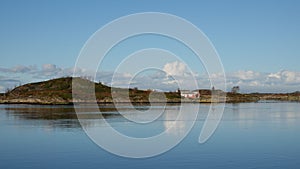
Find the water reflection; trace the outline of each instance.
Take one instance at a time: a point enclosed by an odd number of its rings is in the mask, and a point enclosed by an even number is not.
[[[177,119],[178,113],[179,112],[171,111],[166,111],[165,115],[165,119],[163,123],[165,128],[166,133],[173,135],[183,135],[186,130],[186,121],[185,121],[181,119]]]
[[[140,114],[133,113],[132,108],[125,104],[121,106],[119,106],[118,110],[111,104],[107,105],[101,105],[98,107],[91,107],[86,105],[79,109],[79,112],[76,113],[73,107],[74,106],[58,105],[0,105],[0,112],[4,112],[6,119],[13,119],[14,122],[18,122],[17,126],[18,125],[23,125],[40,127],[49,128],[81,128],[81,125],[85,125],[87,127],[95,127],[99,126],[106,127],[103,124],[102,117],[112,123],[120,122],[124,125],[132,122],[122,116],[124,113],[128,116],[135,116],[141,119],[145,119],[146,120],[150,117],[152,117],[151,114],[140,113]],[[170,133],[180,131],[184,129],[184,122],[178,122],[178,123],[174,122],[178,114],[180,104],[169,104],[166,108],[159,105],[154,105],[151,111],[165,111],[156,121],[167,121],[165,125],[168,126],[173,126],[169,131]],[[134,109],[141,111],[148,110],[149,105],[134,105]],[[80,126],[78,118],[85,120]],[[178,128],[179,123],[180,123],[181,127]],[[98,114],[100,110],[101,114]]]
[[[288,125],[291,125],[297,122],[300,117],[300,111],[299,107],[300,103],[285,103],[280,102],[276,103],[253,103],[231,104],[226,104],[225,110],[222,121],[237,121],[240,128],[246,128],[253,127],[256,121],[266,121]],[[33,126],[46,126],[56,128],[79,128],[81,127],[77,119],[77,116],[72,105],[66,105],[56,106],[52,105],[0,105],[1,117],[3,121],[5,118],[14,119],[15,122],[26,124]],[[80,110],[83,110],[77,114],[82,119],[86,119],[85,125],[92,127],[101,125],[96,119],[102,118],[109,119],[110,122],[121,122],[123,125],[132,123],[121,115],[125,114],[128,116],[135,116],[146,121],[149,114],[143,113],[140,114],[132,113],[132,109],[125,104],[123,105],[117,110],[113,105],[109,104],[110,105],[102,105],[98,107],[85,107]],[[190,110],[182,110],[187,112],[186,119],[177,119],[180,108],[180,105],[176,104],[166,105],[165,110],[161,110],[165,107],[156,104],[153,108],[153,111],[164,111],[161,116],[154,121],[160,122],[161,126],[157,127],[159,132],[168,129],[166,132],[173,135],[179,135],[186,130],[186,123],[192,119],[188,119]],[[197,120],[200,121],[204,121],[210,106],[209,104],[201,104]],[[148,110],[149,105],[135,105],[134,108],[141,111]],[[193,104],[191,104],[188,109],[192,109]],[[99,116],[99,111],[101,112],[101,116]],[[7,117],[3,117],[4,114]]]
[[[63,168],[85,168],[87,164],[93,164],[89,168],[123,168],[196,168],[200,166],[204,168],[293,168],[299,168],[300,149],[299,144],[300,138],[298,132],[300,128],[300,103],[255,103],[227,104],[221,123],[217,131],[207,144],[199,145],[196,140],[209,110],[209,104],[200,104],[200,111],[194,128],[182,143],[167,153],[153,158],[138,160],[131,160],[120,158],[103,151],[93,144],[82,131],[71,106],[50,106],[28,105],[0,105],[0,131],[1,135],[0,144],[0,168],[55,168],[59,165]],[[176,136],[186,130],[189,119],[185,119],[176,121],[178,106],[169,106],[160,118],[146,129],[141,126],[127,121],[121,116],[116,114],[115,110],[107,105],[107,114],[115,114],[105,118],[111,124],[121,131],[126,130],[133,136],[147,136],[155,135],[166,129],[171,138]],[[87,124],[92,127],[101,125],[94,118],[86,119]],[[82,112],[82,114],[95,114],[95,108],[91,107],[90,112]],[[125,104],[121,113],[130,113]],[[140,106],[136,109],[147,109],[147,106]],[[103,137],[103,133],[98,133],[99,137]],[[64,132],[69,130],[73,132]],[[110,140],[115,142],[119,140]]]
[[[14,122],[23,123],[18,125],[36,126],[46,128],[82,128],[79,122],[76,114],[74,110],[73,106],[60,106],[54,105],[50,106],[44,105],[1,105],[0,112],[5,112],[6,118],[10,119],[14,119]],[[91,107],[88,109],[82,109],[83,111],[79,112],[79,116],[82,116],[82,118],[91,119],[98,118],[97,113],[100,109],[103,113],[101,117],[108,118],[118,116],[120,115],[114,111],[114,107],[105,105],[106,106],[100,106],[100,108],[96,107]],[[86,123],[87,125],[91,125],[90,123]]]
[[[258,121],[266,121],[275,123],[279,123],[288,125],[297,121],[300,117],[300,110],[299,108],[300,104],[298,103],[280,102],[272,103],[274,102],[270,103],[251,103],[231,104],[227,104],[225,109],[223,121],[227,121],[230,120],[234,121],[238,121],[240,127],[245,128],[253,127],[254,124]]]

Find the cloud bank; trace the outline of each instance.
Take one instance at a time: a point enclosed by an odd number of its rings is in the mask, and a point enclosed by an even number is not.
[[[196,72],[190,72],[185,64],[177,61],[175,62],[167,63],[162,67],[162,71],[160,71],[149,73],[141,74],[135,77],[127,72],[114,74],[114,72],[98,72],[95,78],[95,81],[100,81],[107,85],[112,85],[118,87],[137,87],[141,89],[155,89],[167,91],[172,91],[178,89],[178,81],[179,81],[186,85],[181,88],[190,89],[189,83],[191,75],[197,80],[199,88],[211,88],[210,82],[207,74]],[[271,72],[267,73],[250,70],[241,70],[239,71],[226,73],[227,85],[228,92],[232,87],[237,85],[240,86],[242,92],[248,93],[253,92],[292,92],[300,90],[300,72],[295,71],[283,70],[276,72]],[[0,67],[0,92],[5,92],[6,90],[22,84],[46,80],[61,77],[72,76],[75,68],[61,68],[54,64],[44,64],[39,67],[37,66],[29,66],[19,65],[9,68]],[[93,73],[86,70],[77,69],[76,72],[78,76],[92,77]],[[219,78],[220,74],[212,74],[211,78]],[[113,74],[115,80],[112,84],[112,80]]]

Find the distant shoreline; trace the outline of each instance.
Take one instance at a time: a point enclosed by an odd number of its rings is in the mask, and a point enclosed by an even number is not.
[[[289,102],[300,102],[300,96],[296,95],[292,93],[283,94],[277,93],[267,94],[257,93],[255,94],[230,94],[225,97],[223,97],[222,101],[212,101],[210,96],[209,95],[205,95],[201,97],[198,99],[190,99],[174,100],[176,101],[169,100],[166,102],[162,102],[156,101],[157,102],[142,101],[144,100],[139,101],[135,101],[115,102],[118,104],[161,104],[165,103],[169,104],[192,103],[206,104],[215,103],[244,103],[264,101]],[[88,102],[80,101],[82,102],[64,101],[54,101],[37,99],[27,98],[11,99],[7,99],[1,98],[0,100],[0,104],[21,104],[44,105],[63,105],[86,104],[92,104],[90,103],[96,104],[94,103],[101,105],[110,104],[114,104],[114,102],[112,101],[103,101],[105,100],[94,102]],[[226,101],[223,100],[226,99]]]
[[[67,107],[67,105],[71,106],[76,104],[81,105],[89,105],[89,104],[93,105],[96,103],[88,103],[90,102],[84,103],[72,103],[74,102],[66,103],[50,103],[32,102],[6,102],[0,101],[0,105],[41,105],[57,106],[62,105],[60,106],[66,105]],[[174,104],[207,104],[216,103],[214,104],[224,103],[222,102],[150,102],[120,102],[117,104],[122,104],[127,105],[131,104],[136,105],[146,105],[155,104],[153,105],[161,104],[165,104],[169,105]],[[230,104],[249,103],[257,103],[261,102],[266,103],[274,103],[274,102],[278,103],[282,102],[283,103],[296,103],[294,102],[300,103],[300,101],[278,100],[258,100],[260,101],[252,102],[247,102],[243,101],[239,102],[224,102],[226,104]],[[96,104],[100,106],[103,105],[113,105],[116,103],[112,102],[97,102]]]
[[[143,104],[149,104],[149,96],[154,93],[159,95],[164,94],[166,99],[164,100],[157,99],[152,101],[151,103],[225,103],[237,103],[265,101],[271,100],[278,101],[287,101],[300,102],[300,92],[288,93],[257,93],[245,94],[228,92],[224,92],[220,90],[199,89],[200,98],[195,99],[185,98],[180,95],[180,92],[159,92],[147,90],[147,91],[135,89],[131,89],[111,88],[100,83],[95,83],[85,79],[68,77],[64,78],[60,78],[36,83],[27,84],[17,87],[6,93],[0,93],[0,104],[25,104],[48,105],[72,105],[75,103],[95,103],[95,97],[94,99],[89,95],[87,93],[86,86],[91,85],[95,85],[95,95],[97,104],[113,104],[114,101],[111,95],[112,89],[117,90],[114,93],[116,99],[117,97],[116,103],[120,104],[124,103]],[[78,81],[82,86],[76,90],[77,93],[72,93],[72,80]],[[212,92],[215,92],[217,97],[212,97]],[[79,97],[73,100],[73,94]],[[127,94],[128,97],[126,98],[124,94]]]

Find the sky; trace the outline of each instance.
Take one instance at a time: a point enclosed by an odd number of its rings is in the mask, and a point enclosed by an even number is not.
[[[72,75],[76,60],[83,46],[93,33],[108,23],[120,17],[135,13],[148,12],[158,12],[167,13],[178,16],[187,20],[199,28],[209,39],[216,49],[223,64],[227,79],[227,85],[229,89],[238,84],[243,92],[289,92],[300,90],[300,69],[298,65],[300,60],[300,2],[296,0],[278,1],[265,0],[241,1],[236,0],[220,1],[180,1],[168,0],[160,1],[156,0],[146,1],[131,0],[123,1],[87,1],[79,0],[75,1],[67,0],[63,1],[57,0],[30,0],[26,1],[8,0],[2,0],[0,7],[0,55],[1,59],[0,66],[0,93],[19,84]],[[189,64],[184,65],[175,60],[167,60],[161,64],[161,68],[167,75],[184,76],[190,66],[193,70],[196,78],[202,88],[210,88],[209,84],[200,79],[207,79],[201,63],[188,63],[190,61],[187,55],[183,54],[183,59]],[[159,88],[165,90],[177,88],[168,82],[161,83],[165,78],[160,79],[160,83],[150,84],[152,78],[140,75],[136,80],[135,85],[140,85],[141,88]],[[113,63],[117,63],[121,59],[109,58],[99,68],[104,70],[98,76],[100,80],[108,84],[115,68]],[[130,72],[123,71],[118,74],[124,81],[132,78]],[[139,77],[144,84],[138,83]],[[164,39],[159,40],[155,41],[163,43]],[[162,75],[156,71],[157,77]],[[148,79],[147,86],[143,86]],[[121,49],[119,53],[124,54]],[[147,40],[148,36],[143,38]]]

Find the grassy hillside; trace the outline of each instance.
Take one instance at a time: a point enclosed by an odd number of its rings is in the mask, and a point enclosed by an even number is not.
[[[69,104],[73,103],[72,94],[72,80],[76,80],[78,86],[74,94],[79,96],[75,98],[81,98],[84,100],[76,100],[85,102],[89,96],[88,91],[85,87],[90,87],[88,86],[94,85],[97,102],[102,103],[109,103],[113,101],[111,92],[112,88],[104,85],[100,83],[95,83],[85,79],[79,78],[65,77],[67,78],[60,78],[41,82],[26,84],[18,87],[8,92],[4,95],[0,95],[0,103],[25,103],[48,104]],[[153,92],[134,89],[125,89],[113,88],[114,96],[119,99],[120,102],[149,102],[148,98],[150,93],[153,95]],[[163,93],[167,96],[167,101],[172,102],[176,102],[180,101],[180,95],[174,91],[169,93]],[[129,100],[126,100],[126,95],[127,97],[129,93]],[[154,92],[155,93],[159,92]]]
[[[63,103],[61,104],[69,103],[72,99],[72,78],[58,78],[60,79],[56,79],[43,82],[33,83],[27,84],[17,87],[14,89],[6,93],[4,98],[7,102],[34,103],[46,103],[44,104],[51,103],[56,104]]]

